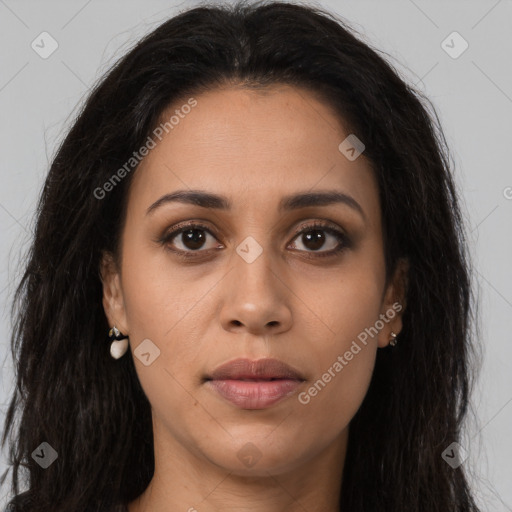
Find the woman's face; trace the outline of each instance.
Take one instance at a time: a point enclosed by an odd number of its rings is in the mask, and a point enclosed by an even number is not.
[[[210,463],[239,475],[282,473],[321,454],[331,444],[341,449],[347,438],[348,426],[367,392],[374,366],[377,348],[388,345],[391,330],[398,334],[401,328],[399,284],[396,278],[386,287],[381,216],[377,184],[364,153],[358,157],[345,140],[349,134],[328,106],[304,90],[283,86],[258,92],[235,88],[212,91],[173,105],[164,119],[180,113],[135,172],[129,193],[126,223],[122,235],[122,262],[120,270],[103,265],[104,306],[110,323],[128,335],[139,379],[152,406],[155,447],[201,464]],[[218,366],[239,358],[253,361],[273,357],[291,366],[301,375],[299,380],[240,382],[243,377],[206,381]],[[183,198],[192,191],[221,198],[196,204]],[[182,190],[183,199],[171,201],[159,199]],[[186,228],[184,232],[161,241],[176,228]],[[329,201],[327,194],[339,194],[338,199]],[[191,221],[201,226],[186,231]]]

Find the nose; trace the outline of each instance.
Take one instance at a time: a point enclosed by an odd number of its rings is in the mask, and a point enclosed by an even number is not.
[[[240,251],[233,255],[232,268],[225,278],[222,297],[221,322],[224,329],[228,331],[244,331],[256,335],[269,335],[287,331],[292,326],[292,313],[290,304],[291,294],[285,267],[280,266],[272,257],[270,249],[263,249],[260,245],[253,242],[243,246],[247,251]]]

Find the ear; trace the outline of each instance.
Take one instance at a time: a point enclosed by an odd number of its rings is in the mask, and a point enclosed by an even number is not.
[[[402,329],[402,317],[406,307],[406,301],[408,285],[409,261],[405,258],[400,258],[397,263],[394,274],[385,292],[380,317],[385,326],[379,331],[378,338],[378,347],[381,348],[387,347],[391,339],[391,331],[398,335]]]
[[[121,285],[120,272],[116,265],[112,254],[108,252],[104,252],[100,264],[100,276],[103,286],[103,297],[102,301],[104,310],[110,327],[116,326],[123,334],[128,334],[128,325],[126,315],[123,295]]]

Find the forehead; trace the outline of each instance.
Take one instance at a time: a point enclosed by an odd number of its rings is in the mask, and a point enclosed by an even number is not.
[[[163,194],[179,189],[200,189],[223,195],[229,195],[234,205],[247,206],[257,202],[260,208],[271,207],[282,196],[298,191],[334,188],[354,196],[358,202],[365,203],[370,215],[378,213],[378,192],[369,161],[362,155],[352,162],[340,151],[339,146],[350,133],[343,125],[342,121],[327,104],[305,90],[284,85],[258,90],[236,87],[214,90],[194,96],[195,107],[183,108],[189,98],[176,102],[165,111],[162,117],[163,123],[172,119],[160,140],[155,138],[156,145],[142,161],[134,176],[130,189],[129,205],[134,208],[146,208]]]

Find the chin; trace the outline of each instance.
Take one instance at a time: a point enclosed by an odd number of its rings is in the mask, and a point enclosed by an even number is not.
[[[307,453],[300,453],[297,449],[298,445],[304,448],[303,444],[294,440],[284,432],[282,439],[270,438],[268,432],[261,436],[261,428],[260,435],[253,436],[249,435],[244,436],[240,435],[235,436],[237,440],[229,446],[216,444],[214,454],[209,450],[205,450],[205,456],[216,465],[235,475],[241,476],[264,477],[286,473],[301,463],[301,459],[307,460]]]

